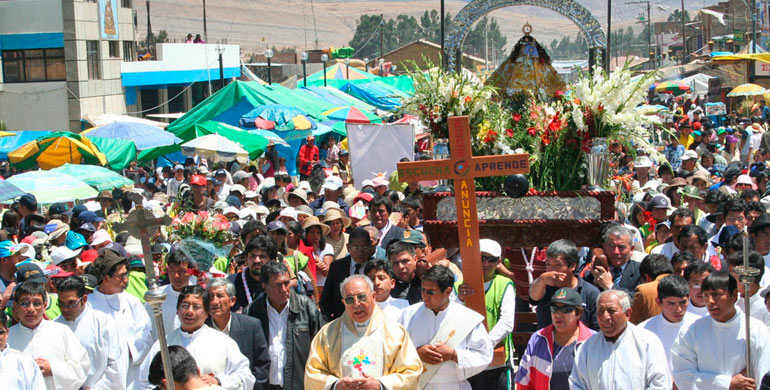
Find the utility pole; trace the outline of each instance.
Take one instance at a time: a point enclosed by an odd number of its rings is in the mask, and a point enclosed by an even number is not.
[[[683,43],[682,60],[682,65],[686,65],[688,57],[687,44],[687,36],[685,26],[685,15],[684,0],[681,0],[681,7],[680,14],[682,42]]]
[[[147,49],[149,53],[151,53],[152,39],[152,34],[150,18],[150,0],[146,0],[147,16]]]
[[[752,18],[751,20],[752,38],[752,54],[757,54],[757,47],[756,38],[757,40],[756,31],[756,21],[757,17],[756,13],[756,0],[752,0],[752,9],[750,13]],[[751,60],[749,66],[750,82],[754,83],[756,78],[755,71],[755,60]]]
[[[207,1],[203,0],[203,21],[204,37],[204,41],[205,39],[206,43],[210,43],[209,42],[207,34],[207,28],[206,9],[206,2]]]
[[[380,31],[380,59],[384,58],[384,27],[385,25],[384,18],[383,14],[381,14]],[[382,76],[382,74],[379,75]]]
[[[647,8],[647,23],[648,35],[647,33],[648,39],[648,54],[652,63],[651,62],[653,69],[655,66],[655,60],[654,62],[655,57],[652,50],[651,37],[651,9],[649,0],[641,0],[643,1],[626,2],[625,5],[642,4],[646,4]]]
[[[608,75],[610,72],[610,68],[611,46],[611,38],[612,34],[611,25],[611,19],[612,15],[611,6],[612,0],[607,0],[607,20],[608,30],[606,42],[606,52],[604,60],[604,65],[605,71]]]
[[[445,5],[444,0],[440,0],[440,36],[441,54],[440,52],[441,58],[441,69],[445,69],[446,57],[444,50],[445,41],[445,20],[444,22]]]
[[[489,27],[488,24],[488,20],[485,20],[485,57],[484,55],[485,63],[485,71],[489,71],[489,62],[488,58],[489,54],[488,37],[488,31]]]

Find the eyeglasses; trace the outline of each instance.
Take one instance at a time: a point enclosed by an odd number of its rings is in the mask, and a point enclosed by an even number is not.
[[[128,273],[120,273],[122,274],[117,274],[113,276],[116,278],[118,278],[123,280],[127,280],[128,278]]]
[[[191,309],[194,311],[199,311],[203,309],[203,306],[198,304],[183,303],[179,305],[179,308],[184,311],[190,310]]]
[[[352,296],[348,296],[343,299],[343,300],[346,305],[351,305],[355,304],[356,300],[360,303],[364,303],[367,302],[369,295],[368,293],[362,293]]]
[[[72,309],[76,307],[81,303],[83,298],[81,296],[81,298],[73,302],[69,303],[65,303],[62,301],[58,301],[58,306],[63,309]]]
[[[356,251],[361,250],[366,250],[370,248],[372,246],[370,245],[350,245],[349,249],[352,250]]]
[[[551,305],[550,308],[551,313],[569,313],[573,312],[577,309],[576,308],[572,306],[559,306]]]
[[[441,291],[429,289],[425,289],[421,287],[420,286],[420,291],[425,294],[429,296],[431,296],[436,295],[441,293]]]
[[[41,301],[31,301],[27,300],[25,301],[21,301],[17,304],[21,307],[26,309],[30,307],[31,306],[35,308],[39,308],[43,307],[44,303]]]
[[[498,258],[493,256],[482,256],[482,262],[492,263],[496,263],[498,260]]]

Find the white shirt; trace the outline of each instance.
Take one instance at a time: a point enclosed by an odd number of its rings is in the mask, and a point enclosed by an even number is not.
[[[680,389],[716,390],[728,388],[732,377],[746,368],[745,351],[745,315],[738,310],[731,319],[724,323],[716,321],[709,316],[697,320],[685,331],[680,334],[673,345],[671,351],[674,381]],[[770,335],[766,326],[752,318],[750,324],[753,371],[758,389],[761,382],[762,376],[770,370],[770,355],[767,351],[767,347],[770,343]]]
[[[699,318],[702,317],[709,316],[709,312],[708,311],[707,306],[700,307],[694,306],[691,299],[688,302],[687,312],[695,315],[699,317]]]
[[[214,374],[221,383],[221,387],[228,390],[252,390],[256,380],[251,372],[249,361],[240,351],[238,346],[233,339],[219,331],[205,325],[192,333],[185,332],[179,327],[168,334],[168,346],[176,345],[183,346],[194,358],[202,375]],[[147,356],[141,364],[141,381],[143,389],[150,389],[154,387],[149,384],[148,379],[149,370],[152,360],[159,350],[159,343],[155,342]]]
[[[680,322],[674,323],[669,321],[664,317],[662,313],[651,318],[639,324],[639,327],[646,329],[655,334],[661,342],[666,353],[666,357],[669,367],[671,373],[673,369],[671,362],[671,348],[676,338],[682,330],[686,330],[694,321],[701,317],[686,311],[683,318]]]
[[[89,296],[88,302],[93,309],[104,313],[113,318],[117,326],[120,342],[127,347],[129,354],[128,358],[127,389],[134,389],[139,380],[139,367],[153,343],[151,321],[143,305],[139,299],[127,293],[123,292],[116,294],[105,295],[97,289]]]
[[[118,339],[118,333],[117,326],[112,318],[101,312],[95,311],[87,303],[82,313],[73,321],[67,321],[64,316],[60,316],[54,321],[63,324],[70,328],[88,353],[90,364],[83,387],[87,388],[108,390],[113,389],[125,389],[127,370],[127,350],[125,346],[113,341]]]
[[[489,336],[492,342],[493,346],[497,345],[512,331],[514,326],[515,304],[515,293],[512,284],[508,284],[503,294],[500,310],[500,316],[494,327],[489,332]],[[486,292],[491,285],[491,281],[484,283],[484,288]]]
[[[10,328],[8,338],[8,347],[15,349],[34,359],[41,357],[50,361],[52,376],[43,377],[47,390],[78,390],[85,382],[89,364],[89,360],[87,352],[73,333],[67,326],[51,321],[43,320],[35,329],[26,328],[20,323]]]
[[[665,358],[666,354],[660,341],[657,337],[647,330],[634,325],[628,321],[626,328],[615,342],[608,342],[602,333],[597,333],[584,342],[578,350],[569,380],[571,390],[596,389],[609,390],[622,389],[671,390],[671,380]]]
[[[409,302],[405,299],[395,298],[388,296],[387,300],[380,302],[376,302],[377,306],[382,310],[386,318],[395,322],[398,322],[402,314],[403,310],[409,306]]]
[[[6,347],[4,351],[0,351],[0,389],[37,390],[46,390],[46,384],[41,372],[33,359],[10,347]]]
[[[493,345],[482,321],[474,327],[468,335],[455,347],[458,362],[451,361],[443,362],[424,390],[470,390],[471,386],[466,379],[485,370],[491,362],[493,353]],[[445,310],[435,313],[426,307],[422,302],[411,305],[404,310],[399,321],[406,329],[416,347],[422,346],[431,342],[433,338],[439,330],[443,321],[452,310],[470,310],[454,302],[450,302]]]
[[[762,290],[770,286],[770,253],[767,254],[763,256],[765,267],[765,271],[760,282],[760,290]]]
[[[269,355],[271,361],[269,375],[269,384],[274,385],[283,385],[283,372],[285,364],[285,350],[286,330],[288,321],[289,307],[288,302],[280,313],[267,301],[267,307],[269,326],[268,345],[269,343]]]
[[[184,180],[180,181],[178,181],[175,177],[171,177],[173,178],[168,179],[167,190],[167,195],[171,198],[176,198],[180,185],[184,182]]]
[[[656,246],[651,250],[651,254],[660,254],[666,256],[670,260],[673,256],[675,254],[680,252],[679,248],[677,248],[673,241],[672,241]],[[719,256],[719,253],[710,240],[707,241],[706,256],[706,260],[715,255]]]
[[[174,290],[171,284],[169,284],[161,287],[166,294],[166,297],[161,307],[163,321],[163,325],[165,330],[165,334],[169,334],[173,330],[181,326],[181,324],[177,315],[177,303],[180,292]],[[145,303],[145,309],[151,321],[152,327],[152,335],[154,341],[158,339],[157,333],[153,319],[152,306]]]
[[[750,306],[750,316],[758,320],[763,323],[770,328],[770,315],[764,302],[764,299],[760,296],[759,292],[758,292],[749,298]],[[741,296],[736,303],[736,307],[741,313],[745,312],[745,305],[744,300]]]
[[[334,256],[334,251],[331,245],[327,243],[325,247],[319,252],[314,252],[314,255],[317,256],[319,261],[323,261],[325,256]],[[324,286],[326,277],[318,273],[317,277],[316,286]]]

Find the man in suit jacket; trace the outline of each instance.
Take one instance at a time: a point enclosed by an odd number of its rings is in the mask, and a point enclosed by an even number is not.
[[[365,266],[375,253],[375,248],[368,232],[363,228],[359,227],[350,232],[347,248],[349,254],[345,257],[331,263],[322,295],[319,301],[319,305],[324,318],[328,322],[340,317],[344,313],[345,309],[339,287],[344,279],[354,273],[363,275]]]
[[[368,204],[369,212],[369,219],[372,225],[380,231],[378,245],[384,249],[387,249],[388,244],[393,241],[400,239],[402,237],[404,229],[394,225],[389,218],[392,211],[392,204],[390,200],[387,196],[377,196]]]
[[[630,261],[634,246],[633,243],[633,234],[622,225],[616,224],[606,229],[603,235],[603,241],[602,248],[607,258],[608,270],[603,265],[597,264],[596,259],[592,259],[593,264],[590,273],[585,276],[585,281],[594,285],[601,291],[612,289],[618,289],[626,291],[632,298],[638,284],[642,281],[641,274],[639,268],[641,264],[635,261]]]
[[[268,378],[270,363],[269,353],[265,335],[260,319],[250,317],[246,315],[231,312],[231,308],[236,302],[235,286],[227,278],[215,278],[210,281],[207,288],[210,298],[209,318],[207,320],[208,325],[225,333],[236,342],[242,354],[246,356],[249,361],[252,373],[256,379],[253,390],[269,390]]]
[[[659,280],[673,273],[673,267],[667,257],[653,254],[645,257],[640,266],[640,272],[645,283],[639,284],[636,288],[634,296],[630,321],[634,324],[638,324],[661,313],[660,306],[656,303],[658,284]]]

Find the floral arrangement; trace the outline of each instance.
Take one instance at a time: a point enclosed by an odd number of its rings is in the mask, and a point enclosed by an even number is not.
[[[429,70],[422,73],[413,61],[411,71],[407,65],[407,70],[414,82],[415,93],[402,103],[401,111],[415,113],[434,138],[446,139],[449,137],[447,119],[451,116],[469,116],[470,121],[473,125],[484,117],[491,100],[496,93],[493,87],[486,86],[474,75],[470,73],[447,73],[426,60]]]
[[[170,228],[171,240],[173,241],[182,240],[186,238],[194,238],[211,243],[218,247],[221,247],[231,242],[236,238],[230,230],[230,223],[224,215],[218,214],[210,214],[204,210],[196,213],[190,212],[182,213],[173,218]]]

